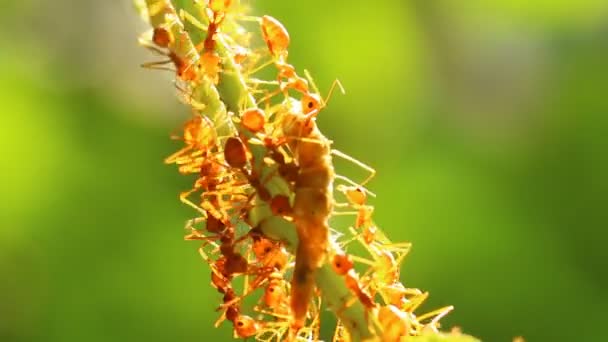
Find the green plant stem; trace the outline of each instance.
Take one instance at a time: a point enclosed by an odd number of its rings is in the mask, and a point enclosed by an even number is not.
[[[202,80],[197,84],[193,86],[193,97],[198,103],[205,104],[200,113],[215,119],[231,120],[226,112],[239,113],[239,108],[251,108],[256,107],[255,100],[248,90],[245,80],[221,36],[216,41],[216,50],[222,59],[223,69],[219,83],[217,87],[208,80]],[[371,340],[377,339],[380,332],[379,326],[365,307],[358,300],[346,308],[347,302],[354,297],[352,293],[346,286],[344,279],[333,271],[330,263],[326,262],[316,273],[316,284],[322,295],[323,301],[338,317],[349,333],[352,341]],[[254,226],[259,226],[267,237],[285,242],[289,251],[293,253],[298,243],[298,239],[294,223],[282,218],[273,215],[268,205],[257,197],[250,213],[250,220]],[[206,20],[193,1],[176,0],[172,2],[176,13],[165,11],[150,15],[150,22],[155,28],[166,23],[167,15],[175,15],[180,22],[171,29],[176,37],[184,30],[189,34],[190,42],[179,42],[188,46],[180,48],[192,48],[204,39],[205,33],[193,25],[181,21],[178,14],[182,11],[189,13],[202,23],[207,24]],[[263,162],[263,158],[268,153],[267,149],[260,145],[248,144],[255,161],[253,167],[262,170],[262,174],[274,174],[267,184],[268,188],[274,195],[279,194],[290,195],[289,189],[282,178],[277,175],[272,168]],[[149,11],[165,0],[146,0]],[[243,130],[241,134],[251,137],[250,133]]]

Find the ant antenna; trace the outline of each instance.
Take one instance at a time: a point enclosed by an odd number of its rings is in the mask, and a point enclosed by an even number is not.
[[[345,94],[345,90],[343,86],[339,80],[335,79],[325,99],[321,99],[323,104],[321,105],[326,106],[330,99],[336,86],[338,86],[342,94]],[[306,77],[310,83],[315,93],[320,94],[320,92],[310,73],[306,68],[304,71]]]
[[[331,97],[336,86],[336,85],[339,87],[340,91],[343,95],[345,94],[345,90],[343,86],[339,80],[337,79],[335,79],[325,99],[323,101],[325,106],[328,103],[331,98]]]

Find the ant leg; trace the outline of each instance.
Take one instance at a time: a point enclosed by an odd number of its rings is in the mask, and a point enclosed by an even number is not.
[[[181,159],[187,157],[182,155],[191,150],[193,146],[186,146],[172,154],[166,158],[165,157],[164,163],[167,164],[174,164],[172,163],[181,164],[185,164],[182,162],[183,163],[178,162],[183,160]],[[188,156],[189,159],[192,156]]]
[[[408,307],[403,310],[411,313],[415,311],[428,297],[429,296],[429,292],[425,292],[415,297],[410,299],[410,301],[407,305],[407,306]]]
[[[329,145],[334,142],[328,139],[324,140],[317,138],[310,138],[299,136],[283,136],[282,139],[284,139],[286,143],[287,142],[291,140],[291,141],[295,141],[311,143],[319,144],[321,145],[325,144]]]
[[[201,155],[205,152],[204,151],[198,150],[192,151],[193,146],[189,145],[184,147],[180,150],[174,153],[168,157],[164,160],[165,164],[175,164],[185,168],[192,169],[200,168],[200,164],[205,160],[205,156]],[[184,154],[188,152],[188,154]]]
[[[185,22],[189,22],[191,24],[195,27],[203,31],[207,31],[207,27],[202,23],[195,17],[189,13],[182,9],[180,9],[179,14],[180,19]]]
[[[186,224],[185,229],[190,229],[195,230],[197,229],[193,226],[199,223],[204,222],[207,220],[207,217],[197,217],[187,221]]]
[[[334,216],[354,216],[358,215],[358,212],[356,211],[332,211],[331,215]]]
[[[245,73],[244,77],[248,78],[250,76],[273,64],[274,62],[273,60],[269,60],[263,63],[251,70],[246,73]]]
[[[179,197],[181,202],[190,206],[204,215],[206,215],[205,211],[202,209],[197,205],[188,199],[188,196],[199,189],[195,188],[188,191],[182,192]]]
[[[203,155],[203,151],[199,150],[196,150],[187,155],[179,156],[175,158],[172,162],[186,169],[192,170],[196,172],[196,170],[200,171],[200,167],[206,157]]]
[[[233,209],[232,203],[230,201],[226,201],[221,198],[225,195],[231,195],[231,189],[227,189],[226,191],[222,191],[218,190],[214,191],[205,191],[202,195],[203,202],[202,203],[203,208],[207,209],[208,208],[214,208],[209,211],[214,211],[220,214],[219,218],[220,217],[229,217],[228,210]],[[218,202],[217,205],[220,208],[215,208],[209,201],[209,197],[214,197],[214,195]]]
[[[180,195],[180,201],[185,204],[193,208],[204,215],[206,215],[205,210],[209,211],[213,216],[218,217],[224,217],[221,212],[214,207],[210,204],[205,201],[202,204],[202,208],[195,204],[195,203],[188,199],[188,196],[192,193],[199,190],[197,187],[189,191],[183,192]]]
[[[404,257],[408,254],[411,248],[412,244],[409,242],[401,242],[399,243],[387,243],[383,244],[383,247],[390,251],[400,254],[396,260],[398,264],[399,263],[400,263]]]
[[[331,87],[326,97],[323,101],[323,105],[326,105],[329,101],[330,100],[334,90],[337,85],[343,95],[344,93],[345,95],[345,90],[343,86],[339,80],[335,79],[333,82]],[[310,82],[313,89],[317,94],[321,94],[313,79],[309,71],[305,69],[304,72],[306,77],[309,81]]]
[[[163,70],[167,71],[176,72],[177,71],[169,67],[167,67],[163,66],[172,62],[169,60],[164,60],[166,61],[162,61],[150,62],[142,63],[141,66],[143,68],[158,70]]]
[[[304,69],[304,73],[306,77],[309,81],[315,93],[320,94],[319,90],[310,73],[307,69]]]
[[[271,81],[263,80],[255,78],[249,78],[246,83],[250,83],[256,85],[279,85],[279,82],[277,81]]]
[[[365,265],[372,266],[372,267],[376,265],[375,264],[374,262],[364,258],[354,255],[350,255],[350,256],[354,262],[357,262]]]
[[[341,321],[339,320],[338,320],[334,334],[332,340],[332,342],[341,342],[346,341],[345,337],[347,333],[346,334],[345,328]]]
[[[187,235],[183,238],[186,240],[200,240],[200,238],[205,238],[204,236],[200,234],[200,230],[195,227],[196,224],[203,222],[205,222],[207,218],[205,217],[196,217],[198,218],[191,219],[187,221],[185,226],[184,229],[190,231],[190,234]]]
[[[259,17],[242,15],[240,15],[236,17],[236,20],[246,21],[253,22],[261,23],[262,21],[263,20]]]
[[[172,9],[171,4],[170,6],[168,2],[163,1],[159,1],[157,2],[152,4],[148,6],[148,12],[150,16],[155,16],[162,12],[163,11],[167,10]]]
[[[371,191],[360,184],[359,184],[355,182],[349,178],[348,177],[337,174],[336,173],[335,178],[343,181],[355,187],[360,188],[371,196],[376,198],[376,194]],[[339,191],[345,194],[348,189],[344,185],[340,184],[335,188]],[[332,150],[332,154],[335,151],[337,150]]]
[[[188,84],[184,85],[180,84],[179,79],[174,80],[174,86],[178,92],[178,98],[184,103],[192,106],[196,116],[196,111],[201,111],[205,109],[206,105],[199,102],[194,99],[194,94]]]
[[[243,298],[248,294],[247,292],[249,284],[249,272],[245,272],[243,284]],[[251,257],[250,259],[251,254],[251,250],[248,250],[246,253],[246,257],[247,265],[249,265],[251,261]],[[236,245],[237,243],[238,242],[233,243]]]
[[[275,96],[283,92],[279,89],[276,90],[272,92],[270,92],[265,96],[259,100],[258,100],[256,104],[258,105],[265,102],[270,100],[271,99]]]
[[[353,163],[368,171],[371,174],[359,185],[363,186],[367,183],[375,176],[376,172],[377,171],[370,166],[336,149],[332,149],[331,152],[333,154],[344,159]]]
[[[140,36],[138,39],[138,43],[145,48],[152,51],[153,52],[163,56],[167,56],[168,53],[165,51],[152,44],[149,40],[144,38]]]
[[[417,317],[417,321],[421,322],[426,319],[430,318],[434,316],[433,320],[429,323],[430,326],[434,328],[435,326],[441,318],[448,314],[448,313],[454,309],[454,307],[452,306],[447,306],[442,308],[434,310],[428,313],[426,313]]]
[[[338,86],[342,94],[345,94],[345,90],[343,86],[339,80],[337,79],[335,79],[324,101],[326,106],[327,104],[331,98],[331,97],[336,86]]]

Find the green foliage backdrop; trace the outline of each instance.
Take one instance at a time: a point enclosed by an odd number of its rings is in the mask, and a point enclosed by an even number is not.
[[[392,238],[415,243],[403,270],[404,283],[430,290],[429,308],[453,304],[457,309],[444,320],[488,341],[507,341],[520,334],[530,341],[600,341],[608,302],[605,241],[608,227],[608,4],[604,1],[423,1],[266,1],[253,1],[257,13],[270,13],[284,23],[293,37],[290,58],[295,66],[309,69],[324,91],[337,76],[347,88],[346,96],[336,96],[317,122],[338,148],[378,168],[378,176],[371,186],[378,193],[376,219]],[[196,255],[196,246],[182,241],[182,224],[193,213],[178,202],[177,194],[189,184],[161,160],[177,147],[167,138],[188,113],[174,98],[168,74],[139,69],[139,63],[156,58],[136,46],[136,37],[143,27],[127,1],[70,2],[4,1],[0,18],[0,103],[2,107],[0,134],[0,341],[42,341],[229,340],[230,328],[212,329],[214,306],[220,300],[208,284],[209,271]],[[344,163],[337,168],[348,174],[359,172]]]

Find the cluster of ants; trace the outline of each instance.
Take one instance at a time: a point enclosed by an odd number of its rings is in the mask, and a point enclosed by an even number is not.
[[[195,109],[195,115],[185,123],[180,139],[185,146],[167,158],[164,162],[177,165],[180,173],[197,176],[192,188],[180,194],[181,201],[197,210],[200,216],[188,221],[186,240],[200,241],[199,253],[211,267],[211,284],[223,297],[216,326],[225,320],[232,322],[236,338],[255,337],[259,340],[319,340],[322,292],[315,286],[315,273],[327,264],[342,279],[351,296],[342,300],[344,309],[356,304],[365,308],[367,318],[379,328],[376,334],[386,341],[396,341],[403,337],[438,329],[438,320],[453,308],[449,306],[417,317],[414,312],[429,294],[404,287],[400,280],[400,266],[410,247],[409,243],[392,243],[372,221],[373,207],[366,202],[371,194],[364,186],[376,173],[370,167],[332,148],[331,143],[319,130],[315,120],[328,101],[335,86],[340,84],[336,81],[325,99],[321,98],[311,76],[301,77],[287,60],[290,37],[284,26],[271,16],[249,17],[237,12],[231,0],[194,1],[195,14],[177,11],[168,0],[148,0],[147,7],[153,30],[139,41],[147,47],[167,57],[167,61],[145,63],[145,67],[170,68],[184,88],[178,88],[182,92],[194,89],[203,82],[215,85],[220,82],[226,58],[231,58],[245,79],[248,93],[254,94],[255,104],[241,109],[236,113],[226,113],[210,118],[199,113],[193,99],[188,99]],[[248,49],[248,39],[238,40],[221,30],[228,21],[233,32],[240,20],[258,22],[265,47]],[[273,240],[265,234],[264,225],[270,217],[278,217],[294,225],[298,239],[297,246],[290,246],[284,241]],[[370,172],[369,177],[358,183],[334,173],[332,155],[347,159]],[[347,232],[340,232],[340,241],[328,221],[334,215],[352,215],[354,219]],[[254,73],[273,65],[277,73],[276,80],[264,81],[253,78]],[[184,28],[184,21],[204,32],[205,38],[197,45]],[[348,254],[343,251],[356,241],[368,251],[368,258]],[[339,321],[333,341],[350,341],[346,328]],[[269,208],[267,217],[252,219],[251,211],[262,206]],[[223,54],[217,51],[220,40],[227,52]],[[248,314],[243,312],[248,305],[253,307]],[[251,305],[249,298],[260,298]]]

